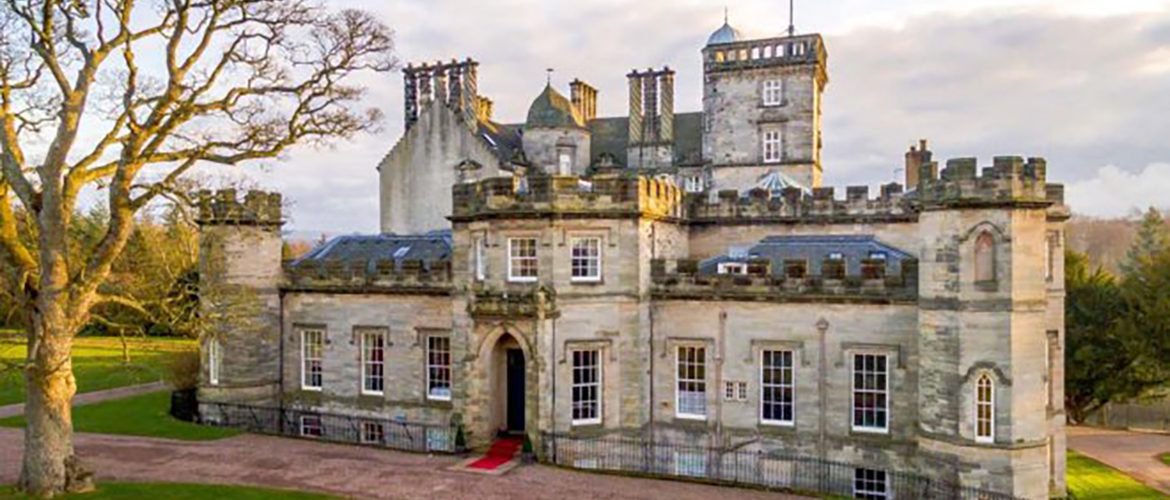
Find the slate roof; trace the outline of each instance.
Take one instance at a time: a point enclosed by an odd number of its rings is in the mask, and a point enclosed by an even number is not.
[[[604,152],[612,155],[619,165],[626,166],[628,139],[628,117],[596,118],[587,124],[591,134],[591,160],[596,161]],[[701,143],[702,112],[691,112],[689,113],[677,113],[675,117],[674,132],[675,166],[702,166]]]
[[[452,236],[450,230],[442,230],[418,235],[351,235],[339,236],[312,250],[292,263],[293,266],[315,261],[339,261],[365,263],[374,260],[393,260],[400,263],[405,260],[422,260],[429,268],[432,263],[451,260],[452,249]]]
[[[766,259],[770,261],[773,275],[783,274],[784,261],[804,259],[808,262],[808,274],[813,275],[821,275],[821,263],[831,253],[840,253],[846,261],[847,275],[856,276],[861,274],[861,261],[870,258],[873,252],[885,253],[887,261],[887,272],[892,275],[900,274],[902,261],[916,259],[912,254],[882,242],[872,235],[785,235],[781,236],[769,236],[738,255],[726,254],[701,261],[699,269],[701,273],[710,274],[717,273],[719,263],[730,262],[746,262],[753,259]]]
[[[512,162],[521,160],[523,151],[521,131],[522,125],[509,125],[488,121],[480,121],[478,137],[483,143],[495,152],[502,168],[510,170]]]
[[[584,121],[580,114],[567,98],[558,92],[549,84],[537,98],[531,104],[527,115],[526,126],[532,128],[585,128]]]

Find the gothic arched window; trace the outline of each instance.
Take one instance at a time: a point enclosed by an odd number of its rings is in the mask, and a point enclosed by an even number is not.
[[[975,390],[975,441],[980,442],[994,442],[994,383],[989,375],[985,373],[977,379]]]
[[[982,282],[992,282],[996,280],[995,265],[995,244],[994,239],[990,232],[982,232],[975,241],[974,253],[975,269],[974,278],[977,283]]]

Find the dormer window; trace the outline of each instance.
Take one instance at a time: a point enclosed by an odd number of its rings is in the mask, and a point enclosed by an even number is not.
[[[778,106],[782,105],[783,99],[783,80],[768,80],[763,83],[763,106]]]
[[[684,188],[687,193],[700,193],[704,191],[705,187],[704,178],[700,175],[684,176]]]
[[[571,175],[572,171],[572,155],[567,151],[561,151],[558,155],[558,175]]]
[[[747,264],[736,262],[724,262],[718,264],[717,272],[721,275],[747,275]]]

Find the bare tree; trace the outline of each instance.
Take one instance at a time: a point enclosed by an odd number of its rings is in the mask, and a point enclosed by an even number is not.
[[[29,356],[24,367],[28,388],[26,443],[19,488],[42,498],[89,487],[74,455],[70,405],[76,387],[71,365],[72,340],[97,304],[120,300],[98,289],[130,236],[135,214],[160,196],[177,193],[176,184],[194,167],[207,163],[229,165],[278,156],[293,144],[326,142],[373,128],[381,117],[377,111],[357,108],[365,90],[354,81],[361,72],[386,72],[393,68],[391,31],[361,11],[330,12],[306,0],[15,0],[0,0],[0,269],[24,316]],[[71,217],[85,189],[102,196],[110,217],[100,239],[80,253],[70,247]],[[28,213],[31,225],[18,220],[18,212]]]

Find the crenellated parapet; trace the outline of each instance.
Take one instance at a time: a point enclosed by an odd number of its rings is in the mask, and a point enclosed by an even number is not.
[[[451,290],[452,276],[450,261],[427,262],[420,260],[371,259],[367,260],[312,260],[285,263],[285,289],[304,291],[370,291],[416,293],[447,293]]]
[[[566,176],[533,176],[528,178],[510,177],[497,177],[472,183],[456,184],[453,189],[454,206],[452,220],[465,220],[487,217],[503,217],[526,218],[552,216],[572,216],[598,218],[645,217],[667,219],[677,219],[683,216],[683,192],[672,182],[665,179],[645,177],[601,176],[588,177]]]
[[[653,259],[651,263],[651,294],[658,299],[685,300],[723,300],[789,302],[848,302],[909,303],[917,300],[918,288],[917,260],[903,261],[900,274],[891,275],[866,269],[863,275],[820,276],[808,275],[791,276],[784,272],[774,273],[768,260],[748,261],[746,274],[712,274],[699,272],[699,261],[692,259]]]
[[[1040,208],[1063,205],[1063,186],[1046,182],[1047,163],[1043,158],[1025,158],[1014,156],[994,157],[993,166],[979,169],[976,158],[950,159],[940,173],[936,162],[922,164],[919,177],[918,200],[923,210],[964,207],[1028,206]]]
[[[806,35],[778,37],[765,39],[747,40],[709,46],[704,49],[704,69],[707,74],[719,72],[792,65],[812,64],[818,66],[817,75],[820,84],[824,85],[828,81],[827,66],[827,53],[823,39],[818,33]]]
[[[910,200],[906,196],[901,185],[893,183],[882,186],[877,196],[872,196],[867,186],[847,186],[845,199],[838,198],[833,187],[814,188],[811,193],[798,188],[785,188],[778,197],[766,189],[754,189],[746,193],[732,190],[720,191],[714,201],[705,195],[689,195],[687,206],[687,219],[697,223],[747,223],[768,222],[785,223],[888,222],[902,222],[915,220],[916,216]]]
[[[238,197],[238,192],[234,189],[224,189],[216,191],[202,190],[197,192],[198,217],[197,222],[201,225],[238,225],[279,226],[283,225],[282,210],[282,197],[280,193],[251,190],[246,193],[242,202]]]

